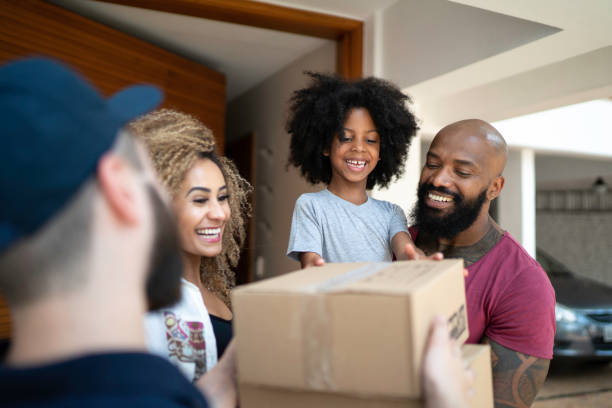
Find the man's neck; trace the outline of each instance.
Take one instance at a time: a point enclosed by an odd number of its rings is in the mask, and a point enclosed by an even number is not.
[[[488,221],[485,225],[489,228],[482,233],[480,228],[478,234],[474,232],[464,239],[444,240],[431,236],[425,231],[419,230],[416,243],[418,247],[428,255],[438,252],[442,252],[446,258],[463,258],[467,267],[468,266],[480,259],[494,247],[502,237],[504,232],[494,220],[490,219],[487,214]]]
[[[13,310],[13,335],[6,363],[15,366],[26,366],[46,364],[86,354],[117,351],[145,351],[143,320],[145,310],[144,301],[137,296],[127,299],[121,294],[108,293],[108,298],[103,302],[98,298],[82,293],[72,294],[68,293],[55,296]]]
[[[460,233],[455,237],[451,239],[439,238],[438,240],[440,245],[445,246],[470,246],[480,241],[495,223],[486,211],[480,215],[472,225]]]
[[[439,249],[443,253],[446,258],[463,258],[466,267],[476,262],[484,256],[500,241],[503,236],[503,231],[497,228],[496,224],[491,224],[489,229],[485,235],[478,241],[472,245],[464,246],[440,246]]]

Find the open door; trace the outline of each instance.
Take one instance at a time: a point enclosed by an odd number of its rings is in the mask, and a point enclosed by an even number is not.
[[[253,186],[255,186],[256,153],[255,146],[255,133],[251,132],[242,137],[226,144],[225,155],[234,161],[241,176],[247,180]],[[254,281],[254,271],[255,241],[254,236],[255,232],[254,219],[252,215],[247,224],[247,237],[246,242],[241,252],[240,262],[236,270],[236,281],[237,285],[248,283]],[[250,195],[249,199],[254,215],[254,194]]]

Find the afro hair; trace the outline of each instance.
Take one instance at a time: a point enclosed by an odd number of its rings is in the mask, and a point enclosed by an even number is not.
[[[330,161],[323,153],[329,150],[333,139],[342,134],[344,123],[353,108],[365,108],[371,116],[380,137],[380,160],[373,171],[369,174],[366,188],[370,189],[375,186],[386,187],[393,178],[402,175],[410,143],[418,128],[416,119],[406,106],[411,99],[390,82],[371,77],[355,81],[348,81],[337,76],[311,72],[305,72],[311,79],[310,85],[293,93],[290,103],[289,117],[286,126],[287,132],[291,135],[290,152],[288,163],[300,169],[302,176],[311,183],[330,183],[332,172]]]

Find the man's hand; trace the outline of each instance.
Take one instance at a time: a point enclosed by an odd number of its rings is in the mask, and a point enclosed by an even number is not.
[[[237,379],[235,341],[232,339],[218,364],[209,371],[204,374],[195,384],[205,396],[211,408],[235,408],[238,404]]]
[[[299,257],[300,259],[302,269],[315,266],[324,266],[325,262],[322,257],[318,254],[313,252],[302,252]]]
[[[474,375],[472,371],[466,368],[461,357],[461,352],[456,342],[450,338],[447,325],[443,317],[437,316],[432,323],[429,339],[422,365],[422,385],[426,408],[468,408],[473,389]]]

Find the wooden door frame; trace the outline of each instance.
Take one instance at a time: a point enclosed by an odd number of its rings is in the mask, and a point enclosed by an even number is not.
[[[337,44],[337,73],[348,79],[362,78],[363,72],[363,21],[326,14],[248,0],[98,0],[105,2],[208,19],[316,37],[334,40]]]

